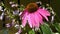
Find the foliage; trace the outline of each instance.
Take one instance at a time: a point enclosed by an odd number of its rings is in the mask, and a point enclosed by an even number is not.
[[[16,13],[20,13],[20,12],[23,12],[23,10],[25,9],[25,6],[24,5],[20,5],[18,4],[17,0],[15,1],[15,0],[12,1],[14,3],[10,4],[8,2],[10,2],[10,1],[6,1],[6,0],[4,0],[4,2],[2,0],[0,4],[1,4],[1,6],[3,6],[3,9],[2,9],[3,11],[0,10],[0,18],[1,18],[1,14],[4,13],[3,17],[4,16],[3,19],[0,19],[0,23],[1,24],[0,27],[1,27],[1,29],[0,32],[1,34],[14,34],[19,31],[20,28],[22,30],[21,34],[26,34],[27,33],[27,34],[54,34],[54,33],[59,33],[60,34],[60,23],[58,23],[58,18],[60,22],[60,19],[58,17],[56,13],[52,14],[55,17],[53,22],[49,21],[49,22],[46,22],[46,20],[43,25],[40,25],[40,28],[39,29],[35,31],[35,28],[33,29],[30,28],[29,25],[26,25],[26,27],[23,28],[23,26],[21,26],[21,19],[20,19],[20,15],[19,14],[13,14],[13,12],[15,12],[17,10],[17,12]],[[48,9],[50,9],[49,11],[50,11],[51,14],[53,9],[51,9],[52,7],[51,6],[48,6]],[[9,23],[11,27],[6,27],[6,25],[4,25]],[[12,7],[13,4],[17,4],[18,6],[16,7],[16,6]],[[11,25],[13,21],[14,23],[13,25]],[[7,22],[5,22],[6,20]],[[17,24],[18,26],[16,26]],[[45,5],[44,6],[45,7]],[[18,12],[18,11],[20,11]],[[9,19],[7,20],[7,19]],[[5,2],[6,1],[6,2]],[[29,1],[28,1],[29,2]],[[51,18],[51,17],[50,18]],[[57,19],[56,18],[57,18]],[[50,19],[51,20],[51,19]]]

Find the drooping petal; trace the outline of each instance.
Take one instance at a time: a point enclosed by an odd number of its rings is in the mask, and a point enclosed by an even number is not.
[[[35,17],[35,21],[36,23],[35,27],[38,27],[39,29],[39,21],[40,23],[39,17],[37,12],[34,13]]]
[[[34,13],[31,13],[29,17],[31,18],[29,19],[28,17],[28,22],[31,28],[32,25],[32,28],[36,27],[37,24],[35,20],[35,17]]]
[[[43,9],[38,9],[37,11],[48,21],[47,15],[48,16],[50,16],[50,13],[47,11]]]
[[[33,26],[32,21],[33,21],[31,15],[29,13],[28,18],[28,23],[31,28],[32,28],[32,24]]]
[[[41,15],[37,12],[33,13],[30,13],[28,16],[28,22],[30,27],[33,28],[31,27],[35,28],[33,27],[38,27],[40,26],[38,25],[43,23],[43,19]]]
[[[47,16],[50,16],[50,12],[48,10],[44,9],[40,9],[41,11],[40,12]]]
[[[39,21],[40,24],[43,24],[43,17],[38,13],[40,12],[35,13],[37,14]]]
[[[22,17],[22,25],[25,26],[27,22],[27,15],[28,13],[26,11]]]
[[[26,16],[23,20],[22,18],[22,25],[24,28],[27,22],[26,18]]]

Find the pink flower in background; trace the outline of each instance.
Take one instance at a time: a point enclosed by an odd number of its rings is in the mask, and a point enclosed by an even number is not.
[[[21,34],[22,30],[20,29],[19,28],[18,32],[14,33],[17,34]]]
[[[22,25],[24,28],[27,22],[31,28],[35,28],[38,27],[39,29],[40,24],[43,24],[43,20],[44,18],[48,21],[49,21],[47,16],[50,16],[50,12],[49,14],[48,10],[40,8],[37,7],[37,4],[33,3],[29,3],[31,4],[28,4],[26,9],[25,9],[21,15],[22,19]]]
[[[9,28],[10,27],[10,23],[6,24],[6,27]]]

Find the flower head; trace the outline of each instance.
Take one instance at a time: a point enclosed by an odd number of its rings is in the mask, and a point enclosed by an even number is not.
[[[40,24],[43,24],[43,19],[45,18],[48,22],[48,17],[46,16],[50,16],[50,12],[49,14],[48,10],[40,8],[39,9],[36,3],[31,3],[29,4],[28,4],[26,8],[21,15],[22,19],[22,26],[25,26],[27,22],[31,28],[37,28],[38,27],[39,29]]]
[[[35,3],[29,3],[26,8],[29,12],[34,12],[38,9],[38,5]]]

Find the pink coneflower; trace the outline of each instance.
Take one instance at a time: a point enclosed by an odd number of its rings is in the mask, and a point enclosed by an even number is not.
[[[38,7],[36,3],[29,3],[26,8],[21,15],[22,19],[22,25],[24,28],[27,22],[31,28],[39,28],[40,24],[43,24],[43,19],[45,18],[48,22],[48,17],[46,16],[50,16],[50,12],[49,14],[48,10],[44,9]]]

